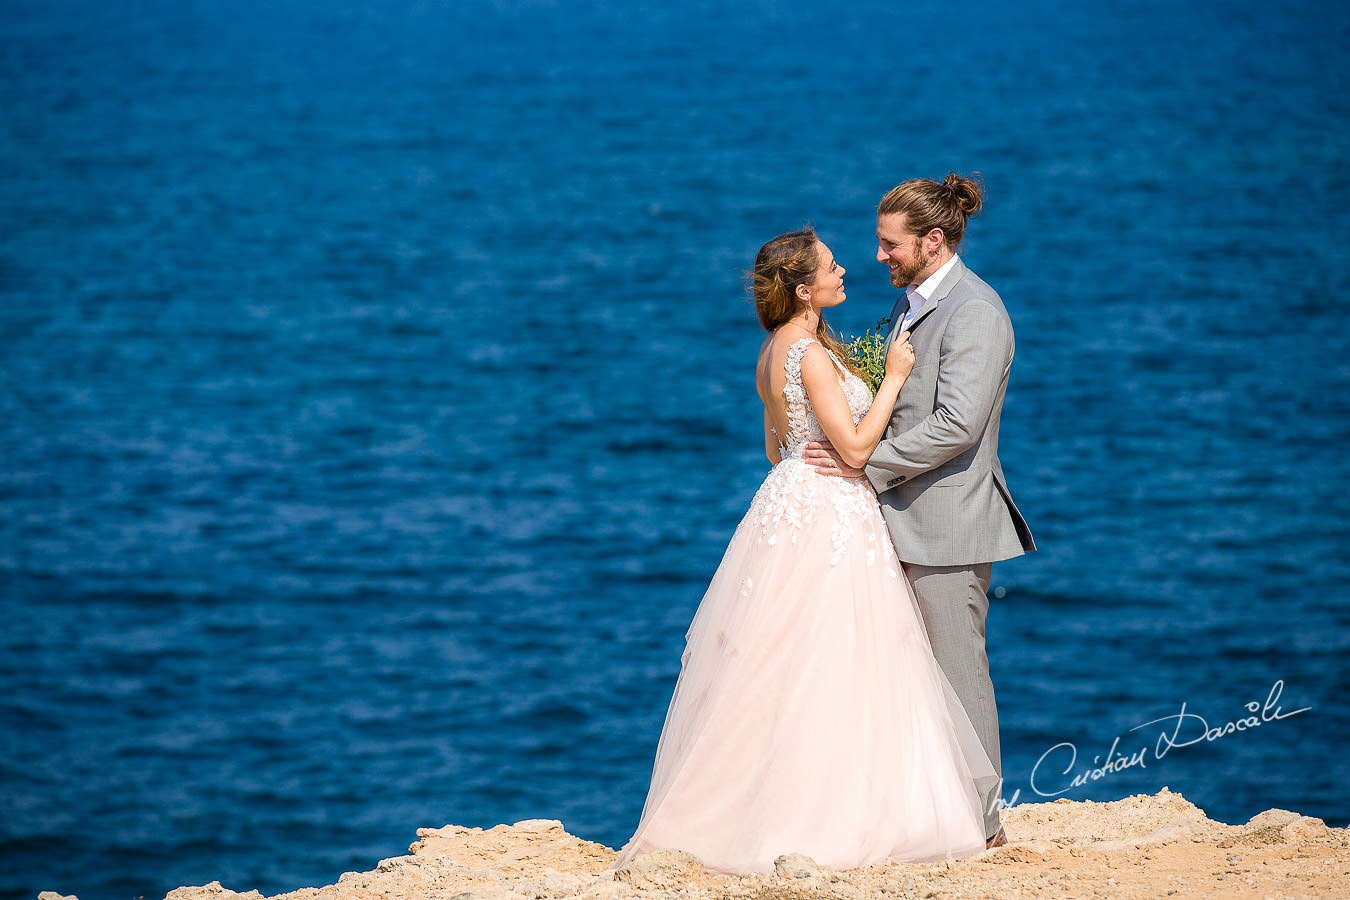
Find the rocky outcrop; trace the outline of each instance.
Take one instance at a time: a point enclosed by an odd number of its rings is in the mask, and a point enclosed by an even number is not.
[[[1164,788],[1157,795],[1138,795],[1111,802],[1071,801],[1018,805],[1002,812],[1009,844],[966,859],[926,864],[893,863],[837,872],[797,852],[778,858],[773,872],[736,877],[709,872],[695,855],[672,849],[645,854],[614,872],[615,850],[572,836],[556,820],[531,820],[485,829],[454,826],[419,829],[408,855],[382,860],[372,871],[344,873],[335,884],[278,895],[271,900],[650,900],[897,900],[902,897],[959,900],[992,897],[1026,900],[1043,897],[1150,898],[1171,896],[1317,898],[1350,896],[1350,837],[1345,830],[1287,810],[1269,809],[1240,826],[1214,822],[1185,798]],[[257,891],[233,892],[214,882],[201,887],[181,887],[169,893],[165,900],[261,900]],[[74,900],[47,892],[39,900]]]

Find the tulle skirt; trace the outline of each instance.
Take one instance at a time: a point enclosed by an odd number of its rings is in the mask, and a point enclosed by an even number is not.
[[[966,856],[985,849],[981,795],[999,780],[958,698],[934,659],[914,596],[901,571],[872,489],[864,480],[821,476],[797,457],[775,465],[737,528],[687,633],[682,665],[659,742],[648,795],[636,830],[614,867],[655,848],[676,848],[696,854],[710,870],[729,873],[770,872],[778,855],[798,851],[829,867],[850,868],[891,860],[915,862]]]

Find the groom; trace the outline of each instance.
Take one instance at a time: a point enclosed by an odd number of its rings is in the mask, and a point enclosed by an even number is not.
[[[806,457],[826,475],[866,476],[875,488],[893,541],[920,608],[935,656],[960,699],[996,771],[1001,775],[998,717],[985,647],[985,624],[992,563],[1036,549],[1031,533],[1008,491],[998,456],[999,423],[1014,350],[1013,326],[997,293],[966,267],[956,254],[968,218],[978,216],[984,193],[979,181],[952,173],[942,182],[916,178],[894,188],[881,199],[877,215],[878,261],[888,266],[892,285],[903,291],[892,312],[887,347],[906,331],[914,347],[916,364],[901,390],[885,435],[862,471],[845,466],[827,442],[807,444]],[[999,814],[1000,783],[984,799],[987,846],[1006,844]]]

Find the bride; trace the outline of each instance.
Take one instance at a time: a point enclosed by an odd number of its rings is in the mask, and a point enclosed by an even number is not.
[[[650,787],[640,821],[613,868],[656,848],[676,848],[697,854],[708,869],[727,873],[770,872],[778,855],[799,851],[832,868],[850,868],[889,861],[918,862],[969,855],[986,849],[980,797],[998,778],[951,686],[933,658],[917,604],[902,572],[868,480],[819,475],[802,457],[806,442],[828,439],[849,465],[862,466],[882,436],[901,386],[915,363],[913,349],[901,334],[888,353],[884,378],[874,398],[822,318],[822,309],[844,302],[843,269],[810,228],[775,237],[759,250],[752,274],[757,316],[769,334],[759,353],[756,387],[764,404],[765,451],[774,465],[737,528],[687,632],[682,665],[657,749]]]

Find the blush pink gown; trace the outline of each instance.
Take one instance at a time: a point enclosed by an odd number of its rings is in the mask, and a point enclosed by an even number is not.
[[[890,861],[917,862],[966,856],[986,849],[980,794],[999,780],[952,688],[934,659],[915,599],[902,574],[873,490],[867,480],[822,476],[801,458],[805,442],[824,438],[802,386],[799,363],[810,341],[802,339],[787,352],[785,396],[791,425],[782,460],[769,473],[735,532],[687,633],[681,669],[659,741],[649,791],[636,832],[623,848],[614,868],[656,848],[675,848],[696,854],[710,870],[736,874],[772,871],[775,857],[797,851],[835,869]],[[844,388],[855,422],[867,411],[872,396],[860,378],[845,372]]]

